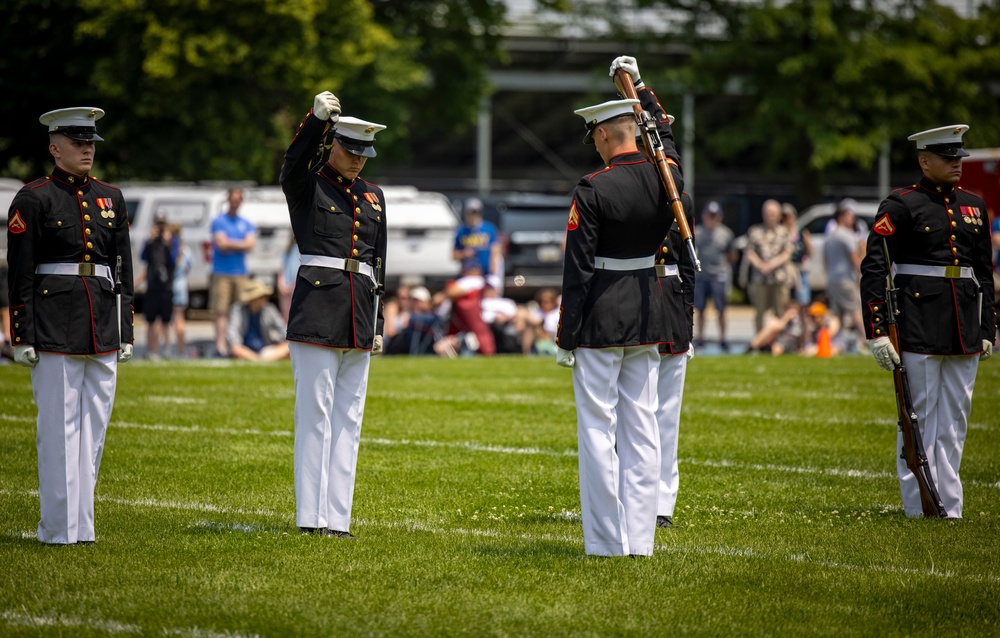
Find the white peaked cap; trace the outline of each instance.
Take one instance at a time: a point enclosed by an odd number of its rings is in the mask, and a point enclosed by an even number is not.
[[[574,113],[581,116],[585,121],[587,132],[584,138],[584,143],[593,143],[592,134],[596,126],[611,119],[628,114],[634,114],[634,106],[640,104],[638,99],[621,99],[607,102],[575,110]]]
[[[930,151],[945,157],[964,157],[969,155],[963,148],[963,136],[970,127],[964,124],[955,124],[922,131],[909,136],[908,140],[915,142],[917,149]]]

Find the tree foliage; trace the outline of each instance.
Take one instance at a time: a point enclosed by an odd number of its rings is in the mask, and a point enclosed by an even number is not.
[[[803,204],[818,199],[823,173],[844,165],[871,168],[884,141],[897,141],[916,131],[957,122],[971,123],[970,143],[977,146],[1000,145],[1000,110],[995,79],[1000,71],[1000,8],[981,6],[976,17],[964,20],[950,8],[928,0],[889,2],[846,0],[808,0],[744,2],[721,0],[637,0],[632,7],[668,7],[684,17],[675,23],[650,25],[662,40],[664,29],[691,46],[690,65],[669,75],[674,80],[682,79],[706,107],[698,122],[700,155],[722,161],[749,156],[771,171],[794,171],[798,176]],[[624,13],[619,8],[604,15],[613,22]],[[594,11],[594,3],[578,0],[570,5],[584,4]],[[657,77],[651,68],[643,70],[644,77]],[[644,35],[632,29],[632,37],[641,40]],[[565,6],[567,0],[550,3]]]
[[[389,125],[388,143],[404,129],[413,105],[432,110],[435,104],[457,121],[471,121],[472,113],[451,105],[449,93],[477,102],[487,62],[496,54],[496,24],[504,14],[489,0],[446,0],[439,2],[404,2],[352,0],[14,0],[6,24],[0,31],[9,53],[0,62],[0,88],[23,99],[0,106],[13,130],[0,136],[0,170],[24,178],[40,173],[50,162],[37,116],[47,109],[76,105],[100,106],[108,112],[99,129],[108,142],[99,149],[99,173],[112,179],[252,180],[272,184],[291,135],[321,89],[340,95],[345,112]],[[414,30],[412,5],[421,5],[428,17]],[[447,28],[442,41],[432,40],[432,28],[443,24]],[[387,10],[396,4],[407,7],[395,13]]]

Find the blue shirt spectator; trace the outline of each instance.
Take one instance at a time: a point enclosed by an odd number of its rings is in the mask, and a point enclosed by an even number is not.
[[[213,251],[212,268],[214,274],[237,276],[245,276],[249,274],[246,262],[246,252],[241,250],[234,251],[221,249],[218,243],[213,240]],[[256,234],[256,228],[253,223],[246,219],[227,212],[219,215],[212,222],[211,231],[213,238],[220,232],[230,239],[236,241],[242,241]]]
[[[464,219],[464,224],[457,230],[454,244],[453,257],[456,261],[462,262],[468,259],[474,259],[478,261],[483,274],[503,274],[496,272],[499,268],[500,254],[499,234],[495,225],[482,219],[482,202],[477,198],[471,198],[465,202]]]

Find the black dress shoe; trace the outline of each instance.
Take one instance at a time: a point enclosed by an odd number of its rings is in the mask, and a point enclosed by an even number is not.
[[[300,527],[299,530],[302,535],[325,535],[326,530],[324,528],[320,528]]]
[[[80,540],[82,541],[77,541],[76,545],[89,546],[93,546],[97,543],[96,542],[95,540]]]
[[[667,516],[662,516],[658,515],[656,518],[656,526],[659,528],[668,528],[673,526],[672,522],[671,517]]]
[[[326,530],[326,536],[346,539],[353,540],[357,540],[355,536],[350,533],[346,531],[330,530]]]

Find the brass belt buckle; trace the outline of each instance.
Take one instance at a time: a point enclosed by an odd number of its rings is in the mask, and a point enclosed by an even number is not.
[[[961,278],[961,266],[945,266],[945,277],[951,279],[956,279]]]
[[[360,268],[361,262],[357,260],[353,259],[345,259],[344,271],[356,273],[360,272]]]
[[[662,278],[668,276],[667,269],[666,265],[662,264],[655,264],[655,270],[657,278]]]
[[[78,275],[80,276],[91,277],[95,276],[96,269],[95,264],[91,263],[78,263]]]

